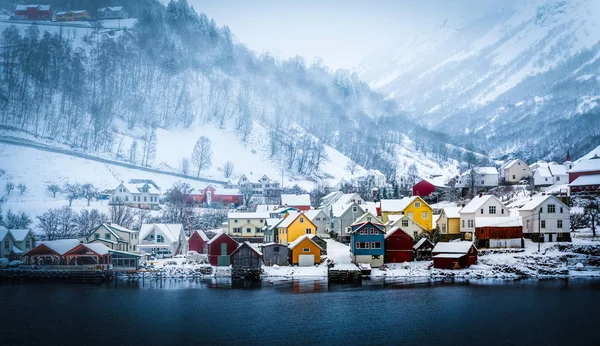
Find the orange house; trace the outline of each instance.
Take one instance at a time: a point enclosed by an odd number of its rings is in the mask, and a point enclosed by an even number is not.
[[[307,234],[298,238],[293,242],[288,245],[288,256],[292,265],[307,266],[312,266],[316,264],[320,263],[321,249],[312,239],[315,235],[313,234]]]

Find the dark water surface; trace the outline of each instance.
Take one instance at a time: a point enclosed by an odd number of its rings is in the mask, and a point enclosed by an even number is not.
[[[232,285],[230,281],[193,281],[172,279],[160,282],[152,281],[101,285],[35,284],[0,285],[1,304],[0,345],[48,344],[59,345],[131,344],[135,345],[196,344],[200,345],[223,344],[249,345],[339,344],[480,345],[488,344],[566,345],[599,344],[600,334],[597,313],[600,309],[600,280],[540,281],[511,282],[495,281],[479,281],[467,283],[417,283],[372,281],[359,285],[329,285],[324,281],[309,280],[254,284]]]

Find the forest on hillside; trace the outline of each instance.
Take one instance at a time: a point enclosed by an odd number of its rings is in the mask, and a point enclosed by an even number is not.
[[[185,0],[172,1],[165,7],[156,0],[122,1],[130,13],[138,15],[134,28],[117,31],[88,29],[84,37],[74,38],[62,32],[51,34],[33,24],[25,29],[9,26],[0,35],[0,125],[89,151],[114,153],[123,160],[138,160],[139,164],[151,165],[156,128],[189,128],[208,123],[234,130],[241,140],[245,141],[255,122],[268,129],[270,156],[284,163],[290,173],[314,176],[325,156],[324,144],[334,147],[362,166],[380,169],[391,181],[396,177],[395,148],[402,145],[406,135],[413,140],[417,149],[442,161],[454,158],[475,164],[481,158],[449,144],[452,138],[417,126],[400,113],[395,103],[374,92],[354,74],[343,70],[332,71],[317,60],[310,63],[299,57],[281,61],[268,54],[257,55],[240,43],[236,43],[233,34],[227,26],[220,27],[203,13],[198,14]],[[122,148],[115,142],[118,133],[132,133],[139,141],[135,148]],[[103,1],[49,1],[56,7],[78,6],[91,7]],[[141,154],[131,155],[130,150],[140,150]]]

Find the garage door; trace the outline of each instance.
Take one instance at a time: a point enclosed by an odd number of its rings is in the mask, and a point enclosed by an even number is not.
[[[299,255],[299,259],[298,257],[299,262],[299,266],[313,266],[315,262],[314,259],[314,254],[309,254],[311,255]]]

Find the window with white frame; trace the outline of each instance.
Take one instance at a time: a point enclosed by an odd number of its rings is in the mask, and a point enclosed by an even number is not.
[[[421,203],[419,202],[415,202],[415,208],[420,208],[421,207]]]
[[[371,242],[371,248],[374,249],[381,249],[381,242]]]
[[[409,223],[408,220],[404,219],[401,224],[402,224],[402,227],[408,227]]]
[[[156,238],[156,242],[159,243],[164,243],[164,237],[161,235],[157,235]]]
[[[446,225],[447,224],[443,223],[441,225],[441,230],[444,234],[446,231]]]
[[[306,234],[312,234],[312,229],[308,228],[306,230]]]
[[[246,228],[246,233],[251,233],[252,231],[252,229],[250,228]]]
[[[300,223],[304,223],[304,218],[301,217],[300,219]]]
[[[562,229],[563,227],[563,220],[557,220],[557,228],[558,228]]]
[[[473,228],[474,226],[474,220],[467,220],[468,228]]]
[[[428,218],[428,212],[422,212],[422,218],[423,220],[427,220]]]
[[[548,212],[549,213],[555,213],[556,211],[556,206],[554,204],[550,204],[547,206]]]
[[[545,220],[541,220],[541,228],[545,229],[546,227],[546,222]]]
[[[489,214],[496,214],[496,206],[489,206]]]

